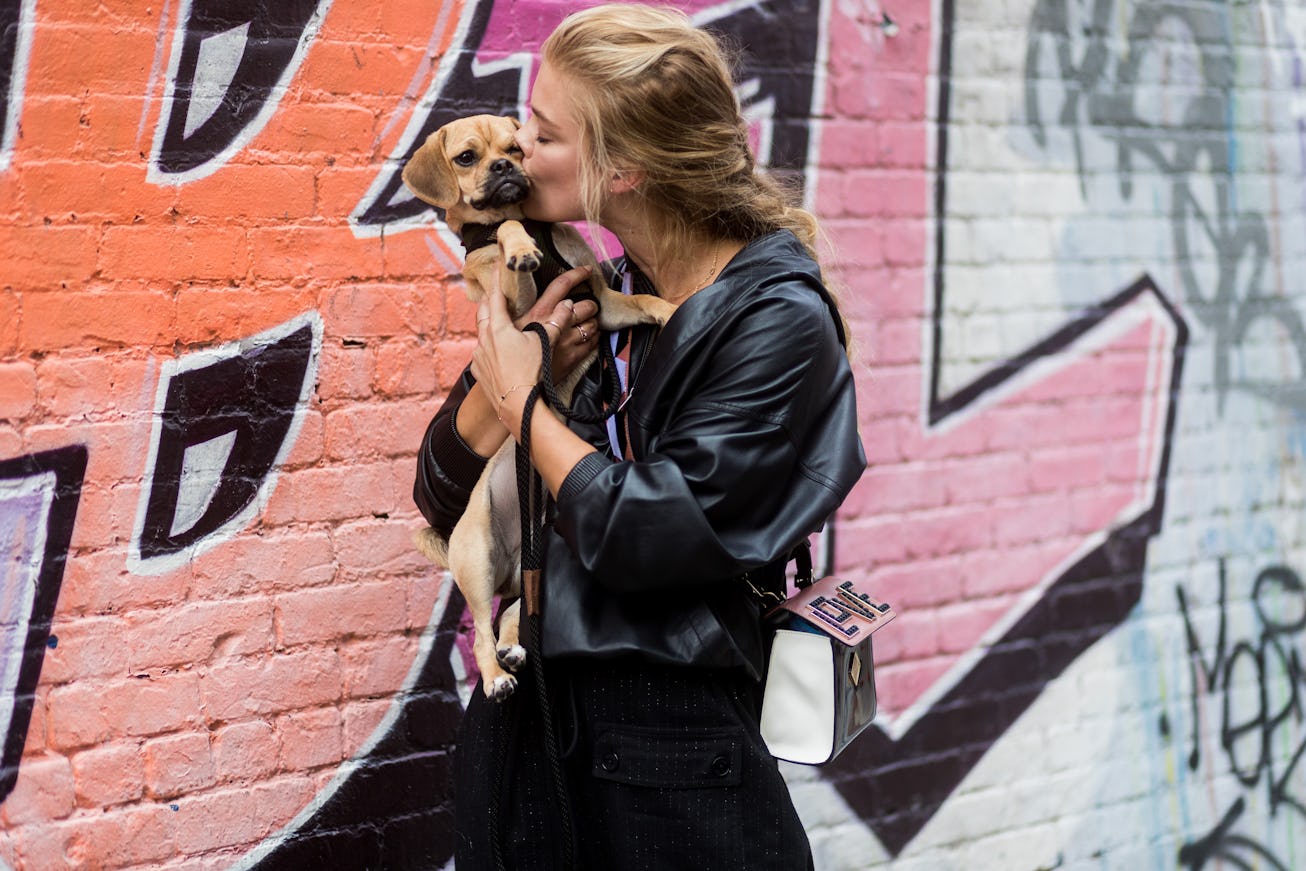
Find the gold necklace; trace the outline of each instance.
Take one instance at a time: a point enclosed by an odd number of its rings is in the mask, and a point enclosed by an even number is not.
[[[712,264],[708,271],[696,286],[691,290],[691,294],[701,289],[706,286],[712,277],[716,274],[718,265],[721,246],[718,242],[714,247],[713,253],[714,253]]]

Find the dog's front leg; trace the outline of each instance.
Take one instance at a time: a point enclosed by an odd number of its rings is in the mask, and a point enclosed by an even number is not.
[[[504,263],[512,270],[522,272],[533,272],[539,268],[543,255],[533,238],[529,235],[519,220],[506,220],[499,227],[496,232],[499,247],[502,252]]]
[[[499,275],[499,285],[509,304],[513,317],[519,317],[533,305],[543,288],[536,288],[533,274],[540,266],[544,255],[519,221],[507,219],[496,231],[499,255],[497,259]]]

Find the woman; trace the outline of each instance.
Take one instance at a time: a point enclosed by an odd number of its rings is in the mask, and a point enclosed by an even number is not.
[[[460,735],[455,766],[458,869],[492,868],[500,851],[508,868],[561,868],[564,856],[589,869],[787,869],[811,867],[810,847],[782,779],[757,730],[764,649],[756,587],[780,587],[788,554],[832,514],[864,469],[842,324],[813,257],[814,219],[787,205],[775,185],[756,172],[724,54],[714,39],[674,11],[618,4],[572,14],[547,41],[519,142],[533,187],[527,214],[548,221],[590,220],[615,233],[625,251],[617,276],[628,289],[659,294],[679,307],[664,329],[636,328],[629,337],[626,401],[612,426],[563,423],[545,412],[531,418],[531,458],[557,503],[545,534],[543,636],[548,694],[557,723],[565,796],[553,792],[530,687],[519,687],[511,714],[474,691]],[[520,439],[526,398],[541,366],[538,339],[510,321],[502,295],[491,294],[479,311],[479,342],[470,369],[434,419],[421,446],[415,500],[434,529],[449,534],[485,461],[508,438]],[[599,339],[593,303],[564,300],[585,274],[575,269],[553,282],[525,320],[543,324],[554,347],[555,376],[590,353]],[[592,410],[600,404],[599,366],[593,366],[577,389],[577,405]]]

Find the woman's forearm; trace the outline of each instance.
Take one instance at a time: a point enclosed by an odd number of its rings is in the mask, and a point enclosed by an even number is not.
[[[469,448],[482,457],[489,458],[495,454],[509,435],[508,430],[497,418],[494,402],[480,383],[476,383],[470,390],[458,409],[454,422],[458,435]]]
[[[548,411],[545,398],[541,397],[537,400],[531,422],[530,442],[532,462],[549,491],[556,497],[568,475],[582,458],[594,452],[595,448],[573,432],[556,416]],[[521,421],[527,391],[519,391],[505,399],[502,407],[503,421],[512,435],[520,441]]]

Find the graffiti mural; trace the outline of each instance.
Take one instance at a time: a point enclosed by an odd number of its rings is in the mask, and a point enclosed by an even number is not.
[[[4,555],[0,577],[0,687],[0,733],[4,742],[0,765],[0,801],[13,790],[32,715],[36,687],[47,647],[57,645],[57,637],[52,634],[52,620],[61,585],[87,459],[85,449],[76,446],[0,462],[0,540]]]
[[[212,173],[232,154],[241,149],[276,111],[278,101],[295,72],[330,5],[330,0],[312,0],[275,4],[202,0],[182,0],[167,84],[166,108],[156,138],[154,160],[155,180],[183,182]]]
[[[9,3],[0,12],[0,102],[0,172],[7,167],[18,134],[25,83],[35,0],[23,0],[23,2]]]
[[[821,868],[1298,868],[1305,812],[1301,553],[1306,539],[1306,327],[1295,267],[1306,255],[1306,14],[1286,0],[1228,4],[1135,0],[941,0],[937,4],[693,0],[681,8],[739,49],[737,90],[762,164],[791,180],[831,237],[826,263],[856,338],[861,425],[871,465],[823,542],[822,564],[868,581],[901,616],[875,641],[881,716],[833,765],[783,767]],[[541,41],[576,3],[165,0],[152,5],[21,0],[0,9],[0,505],[0,867],[448,868],[453,849],[450,758],[472,671],[465,606],[454,586],[413,552],[412,458],[420,432],[469,359],[476,328],[441,215],[406,194],[398,171],[427,134],[452,116],[481,111],[523,116]]]
[[[881,670],[883,724],[828,768],[838,792],[893,856],[903,851],[989,750],[1075,658],[1121,623],[1140,599],[1148,541],[1161,527],[1187,325],[1164,293],[1145,275],[1028,344],[964,380],[944,377],[957,340],[945,329],[952,290],[952,224],[940,218],[932,244],[934,259],[923,341],[897,334],[897,346],[876,349],[892,359],[920,361],[902,373],[924,385],[925,405],[905,391],[898,409],[875,397],[881,413],[899,415],[897,467],[868,470],[869,488],[879,484],[885,494],[871,498],[879,517],[859,532],[883,544],[860,544],[856,558],[879,566],[885,598],[916,600],[914,565],[950,564],[957,578],[931,601],[937,606],[962,605],[938,630],[952,637],[928,666],[890,656]],[[1046,474],[1057,462],[1072,462],[1066,448],[1079,440],[1118,445],[1111,462],[1131,471],[1116,477],[1118,488],[1094,487],[1090,510],[1078,482]],[[933,186],[935,215],[951,215],[952,94],[949,77],[955,40],[941,39],[937,156],[940,172]],[[940,30],[950,37],[956,4],[943,3]],[[984,555],[1005,549],[1019,559],[989,559]],[[1041,405],[1041,397],[1064,397],[1054,410]],[[986,450],[966,457],[978,443]]]
[[[471,0],[462,7],[457,44],[434,73],[430,87],[416,104],[413,118],[396,151],[353,216],[359,233],[375,233],[388,226],[425,226],[436,209],[412,196],[403,185],[399,171],[430,134],[455,117],[482,113],[524,116],[533,70],[532,56],[561,15],[552,14],[535,22],[536,30],[524,30],[511,7],[482,0]],[[709,5],[696,11],[695,21],[745,49],[738,70],[738,91],[746,114],[760,128],[757,162],[793,179],[801,191],[810,156],[810,119],[820,108],[817,61],[823,20],[820,4],[809,0],[752,0],[748,2]],[[769,38],[779,21],[785,21],[786,38],[776,43]],[[767,52],[747,51],[747,46],[768,45]]]
[[[1059,453],[1064,440],[1086,430],[1090,420],[1119,416],[1113,425],[1129,422],[1122,441],[1141,453],[1118,458],[1143,474],[1095,511],[1099,530],[1047,513],[1028,534],[1050,540],[1039,560],[1017,567],[993,562],[988,578],[976,571],[967,578],[978,589],[989,591],[982,603],[987,621],[968,620],[974,648],[958,650],[955,663],[911,708],[890,720],[889,729],[860,742],[831,766],[842,794],[873,828],[888,850],[897,854],[927,822],[985,752],[1075,657],[1120,624],[1139,600],[1148,539],[1158,531],[1163,516],[1168,444],[1174,425],[1173,397],[1180,373],[1187,327],[1148,281],[1142,282],[957,395],[933,405],[941,424],[966,411],[986,393],[1066,354],[1066,371],[1047,373],[1034,383],[1045,389],[1057,376],[1081,384],[1103,365],[1103,355],[1073,350],[1075,340],[1107,325],[1128,335],[1139,330],[1126,313],[1131,306],[1152,308],[1131,316],[1150,335],[1148,345],[1132,339],[1137,368],[1125,395],[1138,396],[1143,414],[1136,418],[1120,405],[1117,382],[1103,398],[1089,397],[1076,414],[1051,433],[1046,425],[1029,428],[1015,445],[1027,458],[1010,466],[1039,463],[1041,452]],[[1050,513],[1060,500],[1034,493],[1028,502]],[[1061,505],[1068,513],[1077,511],[1072,497]],[[912,778],[903,777],[900,764],[910,765]],[[959,746],[958,736],[970,732],[975,736]],[[984,426],[982,412],[971,426]]]
[[[1297,572],[1281,564],[1262,569],[1251,583],[1251,600],[1255,623],[1249,635],[1230,631],[1228,566],[1223,560],[1218,564],[1218,627],[1213,637],[1206,637],[1197,623],[1188,588],[1179,585],[1175,591],[1184,623],[1191,666],[1192,734],[1176,737],[1187,749],[1187,767],[1194,772],[1213,764],[1232,772],[1244,791],[1230,805],[1213,830],[1182,845],[1178,856],[1181,867],[1197,870],[1222,861],[1240,865],[1261,862],[1276,870],[1292,868],[1292,862],[1244,831],[1249,800],[1256,801],[1253,791],[1263,792],[1271,816],[1306,816],[1306,796],[1299,767],[1306,752],[1306,740],[1299,731],[1304,716],[1302,690],[1304,684],[1302,635],[1306,627],[1306,588]],[[1204,758],[1203,737],[1196,728],[1202,705],[1220,696],[1217,760]],[[1238,692],[1245,685],[1251,693]]]
[[[293,446],[313,382],[320,344],[321,321],[317,316],[298,319],[274,331],[226,348],[204,352],[168,365],[161,376],[150,454],[149,488],[144,492],[134,555],[134,570],[149,574],[154,566],[177,567],[200,548],[216,544],[219,532],[242,523],[261,510],[272,487],[276,471]]]
[[[1049,128],[1060,127],[1070,136],[1082,194],[1097,167],[1089,165],[1091,151],[1106,145],[1112,152],[1111,174],[1124,201],[1142,194],[1142,178],[1164,177],[1164,205],[1185,309],[1213,335],[1214,384],[1221,399],[1231,390],[1249,391],[1297,409],[1306,399],[1302,384],[1270,384],[1238,365],[1238,351],[1261,322],[1269,322],[1294,350],[1299,373],[1306,358],[1306,328],[1300,312],[1271,273],[1279,218],[1260,197],[1238,197],[1240,156],[1228,130],[1230,118],[1247,107],[1239,104],[1238,47],[1232,38],[1237,12],[1219,5],[1101,0],[1087,3],[1047,0],[1036,4],[1030,19],[1025,104],[1033,139],[1043,148],[1049,144]],[[1263,4],[1265,20],[1278,19],[1281,32],[1292,4]],[[1125,22],[1121,30],[1111,25],[1123,15]],[[1172,99],[1157,99],[1158,89]]]
[[[423,243],[387,245],[384,270],[375,242],[356,243],[340,200],[357,201],[363,187],[332,188],[335,157],[372,138],[339,120],[358,117],[357,104],[326,103],[327,123],[287,83],[317,80],[320,89],[395,94],[403,89],[393,67],[350,63],[341,81],[323,83],[341,67],[309,57],[309,45],[339,45],[367,28],[363,7],[328,13],[325,4],[268,12],[259,5],[165,3],[149,11],[36,5],[23,123],[4,191],[24,203],[1,231],[7,263],[0,298],[0,453],[23,456],[35,445],[79,445],[88,471],[76,522],[53,526],[47,546],[70,548],[63,588],[42,573],[30,642],[21,653],[22,679],[7,683],[6,799],[0,806],[0,860],[14,867],[157,863],[175,855],[251,854],[308,808],[330,777],[389,730],[397,696],[412,689],[413,663],[443,611],[439,578],[412,555],[407,528],[415,514],[395,482],[411,468],[412,434],[440,380],[431,366],[412,366],[411,357],[430,359],[442,297]],[[391,31],[393,44],[426,43],[437,9]],[[4,552],[7,584],[23,581],[28,550],[17,536]],[[149,817],[152,835],[126,837],[118,827],[138,828]],[[6,622],[7,649],[26,627]],[[6,507],[27,506],[35,497],[22,491]],[[89,800],[107,809],[92,816],[77,810]]]

